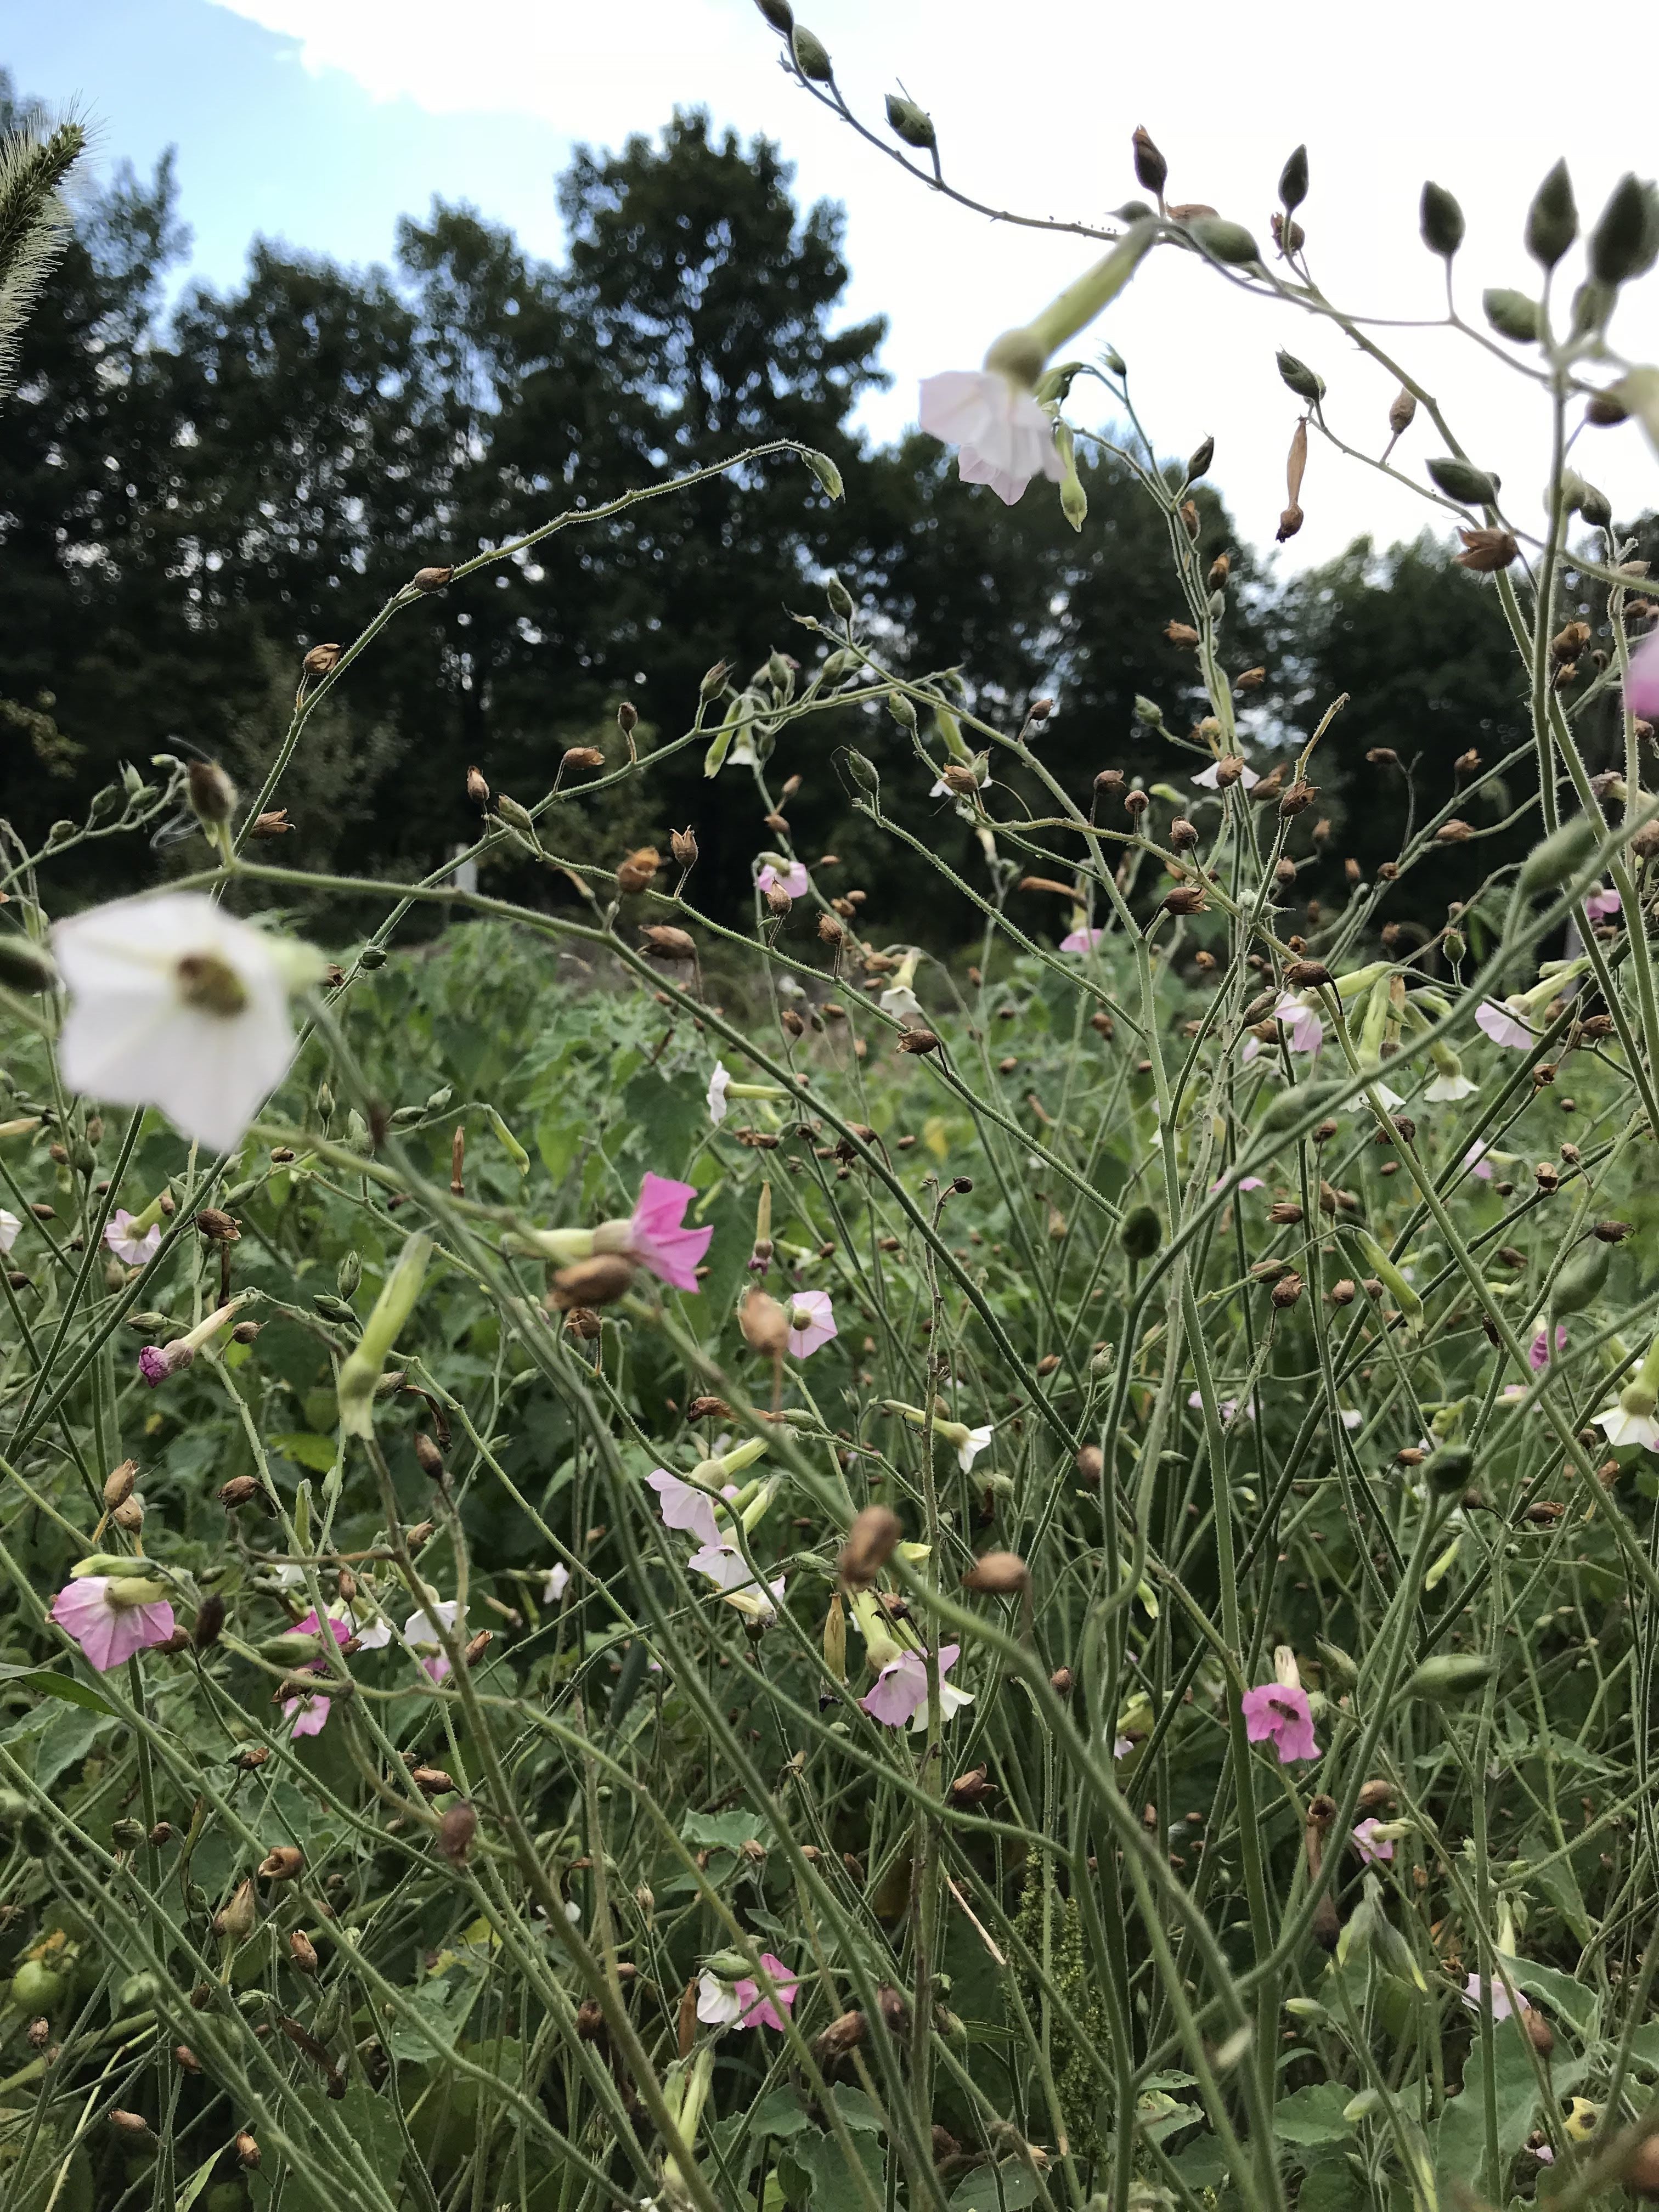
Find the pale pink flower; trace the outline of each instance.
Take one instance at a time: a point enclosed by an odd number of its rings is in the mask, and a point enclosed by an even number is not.
[[[1322,1051],[1324,1030],[1322,1022],[1316,1009],[1305,1005],[1291,994],[1282,996],[1275,1010],[1275,1016],[1281,1026],[1288,1030],[1288,1046],[1292,1053],[1316,1055]]]
[[[702,1545],[686,1562],[690,1570],[707,1577],[740,1612],[763,1626],[771,1625],[784,1594],[787,1578],[783,1575],[766,1584],[758,1582],[738,1547],[728,1540]]]
[[[796,1357],[804,1359],[838,1334],[830,1296],[823,1291],[808,1291],[795,1293],[791,1303],[788,1350]]]
[[[1364,1819],[1352,1832],[1354,1844],[1363,1862],[1368,1864],[1392,1860],[1395,1855],[1394,1844],[1388,1838],[1378,1838],[1375,1832],[1382,1824],[1375,1817]]]
[[[694,1186],[647,1172],[629,1228],[629,1250],[635,1261],[672,1287],[692,1292],[697,1289],[696,1268],[704,1257],[713,1237],[713,1225],[692,1231],[682,1226],[685,1211],[696,1194]]]
[[[1488,1148],[1484,1142],[1478,1142],[1469,1147],[1463,1157],[1462,1165],[1476,1178],[1485,1181],[1492,1180],[1494,1170],[1487,1154]]]
[[[909,1723],[925,1726],[928,1697],[926,1656],[908,1649],[881,1668],[875,1684],[860,1702],[863,1710],[883,1725],[896,1728]],[[973,1701],[970,1694],[954,1690],[943,1680],[959,1656],[959,1644],[945,1644],[938,1651],[942,1717],[949,1718],[955,1711]]]
[[[427,1674],[434,1683],[442,1681],[452,1670],[449,1657],[438,1639],[427,1608],[420,1608],[410,1614],[403,1627],[404,1641],[415,1649]],[[429,1609],[444,1631],[455,1632],[459,1609],[458,1600],[435,1601]]]
[[[1535,1033],[1505,1004],[1486,999],[1476,1010],[1476,1024],[1491,1041],[1500,1047],[1520,1050],[1530,1050],[1537,1040]]]
[[[1254,1176],[1240,1177],[1234,1187],[1240,1194],[1265,1188],[1264,1178]],[[1213,1194],[1226,1187],[1230,1177],[1224,1173],[1210,1186],[1210,1194]]]
[[[159,1597],[135,1603],[125,1593],[159,1587],[134,1578],[89,1576],[73,1579],[57,1593],[49,1614],[78,1644],[91,1664],[100,1673],[108,1671],[141,1650],[161,1644],[175,1632],[176,1624],[172,1605]]]
[[[1491,1984],[1491,2008],[1494,2022],[1504,2021],[1512,2016],[1516,2008],[1513,2006],[1508,1991],[1500,1981]],[[1479,2010],[1486,1985],[1480,1976],[1472,1972],[1466,1980],[1462,2001],[1470,2009]],[[1532,2009],[1526,1997],[1517,1990],[1518,2011],[1524,2015]]]
[[[1622,912],[1621,895],[1614,889],[1599,889],[1586,897],[1584,903],[1586,916],[1593,923],[1607,920]]]
[[[792,2010],[799,1984],[779,1958],[769,1952],[762,1952],[761,1963],[774,1986],[775,1999],[763,1995],[759,1983],[750,1976],[739,1978],[733,1986],[739,2009],[737,2025],[741,2027],[769,2027],[781,2032],[787,2024],[776,2008],[781,2005],[786,2013]]]
[[[920,421],[924,432],[959,448],[958,470],[964,481],[988,483],[1006,504],[1014,504],[1037,474],[1058,483],[1064,471],[1049,419],[1033,396],[996,370],[944,372],[921,382]]]
[[[1547,1325],[1540,1322],[1529,1348],[1529,1364],[1534,1372],[1540,1371],[1549,1364],[1551,1354]],[[1557,1353],[1565,1349],[1567,1343],[1567,1331],[1565,1323],[1557,1323],[1554,1334],[1554,1345]]]
[[[1073,930],[1061,940],[1060,950],[1064,952],[1088,953],[1092,951],[1103,938],[1105,932],[1103,927],[1079,927]]]
[[[1115,1738],[1112,1758],[1115,1760],[1128,1756],[1135,1748],[1134,1739],[1126,1735]]]
[[[113,1255],[129,1266],[141,1267],[154,1257],[161,1244],[161,1231],[159,1221],[140,1234],[133,1234],[131,1226],[135,1218],[126,1209],[116,1209],[106,1224],[103,1233],[104,1241]]]
[[[1257,1743],[1273,1742],[1281,1765],[1321,1756],[1316,1740],[1308,1696],[1302,1688],[1274,1682],[1244,1691],[1242,1700],[1249,1741]]]
[[[721,1540],[715,1517],[714,1499],[708,1492],[688,1482],[666,1469],[657,1468],[647,1478],[647,1484],[659,1495],[659,1514],[665,1526],[696,1536],[703,1546],[718,1546]],[[726,1485],[720,1495],[730,1499],[738,1494],[737,1486]]]
[[[1651,722],[1659,720],[1659,629],[1654,630],[1638,646],[1631,657],[1625,691],[1626,706],[1633,716]]]
[[[1193,775],[1191,780],[1195,786],[1212,791],[1221,788],[1219,778],[1219,763],[1216,762],[1205,770]],[[1238,787],[1248,793],[1260,780],[1259,775],[1246,765],[1243,767],[1238,780]]]
[[[763,866],[757,878],[757,885],[763,894],[777,888],[793,900],[804,896],[809,889],[808,872],[803,863],[796,860],[787,864],[785,872],[781,873],[770,863]]]
[[[1230,1424],[1238,1413],[1238,1401],[1235,1398],[1224,1398],[1218,1401],[1218,1413],[1224,1425]],[[1201,1394],[1195,1389],[1189,1395],[1188,1402],[1190,1408],[1201,1412],[1203,1402]]]
[[[292,1723],[291,1733],[293,1737],[313,1736],[320,1733],[326,1723],[331,1707],[331,1699],[326,1695],[317,1692],[286,1699],[282,1707],[283,1718]]]

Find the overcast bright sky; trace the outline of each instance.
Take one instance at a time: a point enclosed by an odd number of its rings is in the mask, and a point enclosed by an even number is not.
[[[572,147],[656,130],[678,101],[782,143],[804,199],[830,194],[847,206],[850,316],[885,313],[893,389],[866,404],[870,431],[886,438],[915,420],[916,380],[938,368],[975,366],[997,331],[1029,316],[1092,257],[1087,243],[992,224],[917,186],[787,81],[752,0],[0,0],[1,56],[23,90],[81,101],[103,121],[103,152],[148,162],[173,143],[199,274],[233,281],[254,232],[359,261],[387,256],[397,213],[423,209],[433,192],[470,200],[550,254],[561,246],[551,183]],[[811,0],[797,12],[830,48],[849,103],[879,127],[882,94],[899,81],[933,113],[950,180],[983,200],[1022,212],[1097,220],[1134,191],[1129,135],[1144,122],[1170,159],[1171,198],[1208,201],[1267,237],[1279,168],[1297,140],[1308,143],[1313,185],[1303,216],[1316,270],[1332,298],[1371,315],[1434,317],[1443,306],[1439,268],[1417,238],[1417,196],[1428,173],[1456,193],[1469,221],[1458,270],[1460,303],[1477,323],[1483,285],[1537,289],[1520,229],[1535,183],[1565,153],[1588,222],[1624,168],[1654,164],[1651,94],[1639,32],[1588,91],[1558,8],[1414,0],[1304,15],[1201,0],[1170,10],[1084,0]],[[1247,539],[1271,543],[1297,408],[1273,368],[1284,343],[1326,376],[1330,417],[1359,447],[1380,452],[1393,384],[1328,325],[1239,298],[1183,256],[1158,252],[1096,332],[1125,355],[1146,424],[1169,454],[1216,437],[1214,477]],[[1534,389],[1444,331],[1391,334],[1448,410],[1473,457],[1501,472],[1514,518],[1536,526],[1545,422]],[[1323,559],[1358,534],[1413,535],[1428,511],[1379,477],[1315,447],[1303,495],[1308,524],[1283,558]],[[1626,514],[1659,503],[1655,459],[1631,425],[1582,439],[1576,461]],[[1659,360],[1659,272],[1619,309],[1612,336],[1630,360]],[[1438,443],[1421,415],[1401,456],[1417,465]]]

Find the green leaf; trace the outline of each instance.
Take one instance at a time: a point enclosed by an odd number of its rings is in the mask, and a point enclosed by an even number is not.
[[[787,2141],[812,2124],[796,2092],[786,2087],[769,2093],[752,2109],[749,2118],[752,2133]]]
[[[740,1810],[714,1815],[689,1813],[683,1819],[680,1830],[681,1839],[695,1848],[737,1850],[750,1840],[768,1842],[770,1833],[769,1824],[758,1814]]]
[[[879,2143],[864,2136],[854,2136],[854,2147],[869,2193],[867,2198],[848,2166],[841,2144],[830,2135],[799,2137],[792,2147],[792,2155],[808,2175],[810,2212],[867,2212],[872,2199],[878,2207],[886,2204],[884,2157]]]
[[[1280,2100],[1274,2112],[1274,2132],[1281,2142],[1301,2147],[1348,2141],[1352,2130],[1343,2115],[1350,2094],[1338,2084],[1326,2082],[1311,2084]]]
[[[1638,2028],[1631,2039],[1630,2055],[1632,2063],[1648,2073],[1659,2074],[1659,2022],[1650,2022]]]
[[[45,1668],[32,1668],[7,1663],[0,1665],[0,1683],[9,1683],[112,1717],[113,1710],[99,1690],[74,1678]]]
[[[1516,1986],[1528,1995],[1539,1999],[1571,2022],[1583,2038],[1594,2036],[1599,2007],[1595,1991],[1585,1984],[1558,1970],[1505,1954],[1502,1963]]]
[[[1463,2090],[1446,2104],[1435,2132],[1435,2172],[1443,2202],[1455,2202],[1455,2191],[1469,2191],[1478,2188],[1486,2148],[1486,2101],[1478,2039],[1465,2063]],[[1540,2100],[1532,2054],[1516,2021],[1508,2019],[1494,2027],[1497,2132],[1502,2172],[1520,2150],[1533,2124]],[[1559,2094],[1565,2085],[1559,2078],[1554,2085]]]
[[[1030,2168],[1019,2161],[1006,2161],[1000,2166],[975,2168],[960,2184],[949,2200],[951,2212],[1002,2212],[1031,2205],[1036,2199],[1036,2183]]]
[[[337,1446],[334,1437],[309,1431],[275,1436],[269,1440],[269,1449],[297,1464],[320,1474],[332,1471],[337,1457]]]

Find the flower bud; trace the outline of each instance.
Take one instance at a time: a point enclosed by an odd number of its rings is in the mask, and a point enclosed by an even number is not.
[[[1525,240],[1528,251],[1546,270],[1552,270],[1568,252],[1577,236],[1578,214],[1565,160],[1560,160],[1551,169],[1534,197],[1526,221]]]
[[[1598,844],[1599,825],[1589,817],[1581,815],[1567,822],[1533,849],[1522,866],[1516,880],[1516,890],[1523,896],[1531,896],[1560,886],[1579,871]]]
[[[253,1881],[250,1878],[243,1881],[237,1887],[229,1904],[215,1915],[213,1921],[214,1932],[234,1943],[241,1943],[252,1935],[257,1923],[258,1908]]]
[[[1213,437],[1206,437],[1189,457],[1185,469],[1185,483],[1189,486],[1207,474],[1214,459],[1215,443]],[[1139,714],[1146,703],[1137,698],[1136,709]],[[1143,715],[1143,719],[1152,720],[1158,714],[1155,708],[1150,716]]]
[[[1588,258],[1591,277],[1598,284],[1614,288],[1650,269],[1659,251],[1659,201],[1654,186],[1627,173],[1615,187],[1589,241]]]
[[[1466,1695],[1483,1686],[1494,1671],[1494,1662],[1489,1656],[1474,1654],[1461,1655],[1447,1654],[1423,1661],[1406,1683],[1405,1695],[1420,1697],[1432,1702]]]
[[[192,811],[205,828],[217,828],[228,822],[235,809],[238,794],[234,782],[216,762],[191,761],[186,769],[187,800]]]
[[[1540,337],[1542,324],[1540,306],[1519,291],[1505,288],[1487,288],[1482,294],[1483,309],[1490,324],[1500,335],[1520,343],[1535,343]]]
[[[1188,232],[1207,255],[1227,266],[1246,266],[1261,263],[1260,249],[1255,237],[1245,227],[1212,214],[1202,214],[1188,222]]]
[[[1324,397],[1326,389],[1323,379],[1282,347],[1277,351],[1276,362],[1282,381],[1297,396],[1310,403],[1316,403]]]
[[[1433,483],[1447,497],[1462,505],[1489,506],[1496,503],[1501,482],[1496,474],[1483,471],[1456,457],[1431,457],[1425,465]]]
[[[1279,197],[1286,214],[1293,213],[1306,198],[1309,186],[1309,166],[1306,145],[1298,145],[1285,162],[1279,181]]]
[[[1465,234],[1465,221],[1461,207],[1451,193],[1431,180],[1423,185],[1419,205],[1419,230],[1424,242],[1430,251],[1449,262],[1461,247]]]
[[[794,27],[791,38],[792,51],[801,75],[810,82],[829,84],[833,82],[833,64],[827,50],[815,34],[798,23]]]
[[[889,93],[885,100],[886,116],[890,127],[904,143],[918,149],[933,149],[936,144],[936,135],[931,118],[919,105],[902,96]]]
[[[1137,179],[1143,188],[1161,198],[1168,176],[1167,162],[1144,126],[1136,126],[1132,141],[1133,167]]]

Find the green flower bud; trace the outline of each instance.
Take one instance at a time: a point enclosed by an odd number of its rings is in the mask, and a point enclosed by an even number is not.
[[[1208,256],[1229,266],[1247,266],[1261,263],[1260,249],[1252,234],[1243,226],[1218,216],[1203,216],[1194,219],[1188,228],[1191,236]]]
[[[387,1278],[359,1342],[340,1370],[337,1389],[341,1425],[345,1432],[368,1439],[374,1433],[372,1409],[375,1387],[386,1359],[418,1300],[432,1253],[432,1239],[418,1233],[410,1238]]]
[[[1282,380],[1293,393],[1310,403],[1316,403],[1323,398],[1326,389],[1324,380],[1313,370],[1281,347],[1276,354],[1277,367]]]
[[[936,134],[931,118],[919,105],[902,96],[889,94],[884,102],[889,126],[904,143],[918,149],[931,149],[936,145]]]
[[[1285,162],[1279,179],[1278,189],[1279,199],[1287,213],[1293,213],[1306,198],[1309,186],[1309,161],[1305,145],[1298,145]]]
[[[826,580],[824,589],[827,601],[832,612],[838,617],[844,620],[849,618],[854,611],[854,601],[838,575],[832,573]]]
[[[1557,1318],[1582,1311],[1592,1303],[1604,1287],[1609,1270],[1612,1247],[1592,1237],[1565,1262],[1556,1278],[1549,1302]]]
[[[1425,464],[1429,475],[1437,489],[1458,503],[1472,506],[1490,506],[1496,503],[1501,481],[1495,473],[1482,471],[1463,459],[1452,457],[1431,457]]]
[[[1463,243],[1466,226],[1461,206],[1451,193],[1431,180],[1425,183],[1419,202],[1419,228],[1424,244],[1433,252],[1449,262]]]
[[[1553,269],[1570,249],[1578,234],[1578,213],[1565,161],[1559,161],[1539,186],[1528,214],[1525,233],[1526,249],[1547,270]]]
[[[793,11],[788,0],[755,0],[759,11],[772,27],[786,37],[793,27]]]
[[[918,720],[915,705],[906,694],[896,691],[889,694],[886,702],[889,713],[900,727],[910,732],[915,732],[918,726]]]
[[[1162,1222],[1157,1210],[1149,1204],[1135,1206],[1124,1216],[1119,1228],[1119,1243],[1127,1257],[1136,1262],[1145,1261],[1156,1254],[1162,1239]]]
[[[843,495],[843,481],[838,467],[829,456],[817,449],[803,449],[802,456],[826,495],[833,501],[840,501]]]
[[[1591,276],[1597,283],[1614,288],[1649,270],[1659,257],[1659,200],[1653,185],[1627,173],[1615,187],[1589,240],[1588,256]]]
[[[1135,715],[1154,730],[1164,727],[1164,716],[1161,708],[1155,702],[1142,695],[1136,695],[1133,704]]]
[[[1470,1486],[1473,1479],[1474,1455],[1468,1446],[1446,1443],[1431,1454],[1422,1468],[1422,1477],[1431,1489],[1443,1496],[1459,1496]]]
[[[1213,437],[1206,437],[1188,460],[1185,474],[1186,483],[1189,485],[1207,474],[1214,458],[1215,444]],[[1137,702],[1138,710],[1140,702]]]
[[[816,36],[803,26],[795,25],[791,40],[794,58],[803,76],[810,81],[827,84],[833,82],[833,65],[828,51]]]
[[[1448,1654],[1426,1660],[1413,1672],[1405,1686],[1405,1694],[1434,1702],[1462,1697],[1483,1686],[1494,1671],[1494,1662],[1486,1656]]]
[[[1580,816],[1565,823],[1531,850],[1517,877],[1517,890],[1523,896],[1532,896],[1554,888],[1571,879],[1584,865],[1599,843],[1598,825],[1585,816]]]
[[[1487,288],[1482,294],[1482,305],[1489,323],[1500,335],[1521,343],[1536,343],[1541,333],[1541,312],[1538,304],[1522,293],[1505,288]]]
[[[873,763],[863,754],[852,747],[843,746],[836,750],[833,758],[844,783],[848,783],[873,799],[879,792],[879,775]]]

